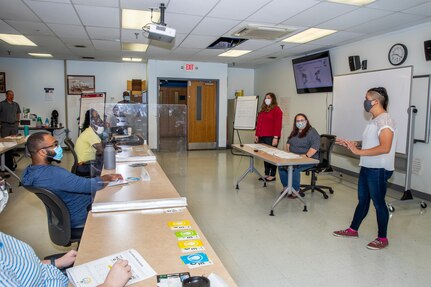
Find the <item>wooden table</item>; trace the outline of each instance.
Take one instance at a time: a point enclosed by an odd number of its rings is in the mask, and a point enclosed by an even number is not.
[[[320,162],[315,159],[302,156],[298,158],[293,158],[289,159],[281,158],[276,155],[270,154],[258,149],[253,148],[253,146],[248,144],[241,145],[237,144],[233,144],[232,147],[237,150],[250,156],[250,164],[248,168],[244,174],[239,178],[236,184],[236,189],[239,189],[239,183],[244,179],[246,175],[254,170],[260,175],[254,167],[254,162],[255,158],[261,159],[267,162],[269,162],[279,167],[288,166],[288,185],[283,191],[273,204],[270,212],[270,216],[274,216],[274,209],[279,202],[289,193],[293,193],[297,196],[296,198],[303,203],[304,207],[303,211],[307,211],[307,206],[305,201],[301,197],[298,192],[292,188],[292,184],[293,166],[298,165],[314,164],[318,164]],[[279,150],[273,147],[267,146],[268,147],[277,150]]]
[[[0,161],[0,169],[1,171],[5,171],[5,170],[13,176],[18,179],[19,183],[20,182],[20,178],[11,170],[6,166],[5,161],[5,153],[8,151],[13,149],[22,144],[25,144],[27,140],[26,137],[21,137],[17,139],[13,137],[8,137],[6,138],[0,138],[0,144],[1,142],[4,146],[0,147],[0,152],[1,156]]]
[[[225,280],[228,286],[237,286],[214,251],[197,224],[187,209],[183,207],[182,211],[172,213],[158,212],[151,214],[145,211],[139,211],[96,213],[89,213],[85,226],[75,266],[131,248],[135,249],[139,252],[158,274],[165,274],[183,272],[190,272],[191,276],[206,275],[215,273]],[[97,192],[95,196],[94,202],[130,201],[144,199],[181,198],[157,162],[149,163],[144,167],[151,176],[151,181],[141,181],[121,186],[107,187]],[[181,220],[189,220],[193,230],[197,231],[205,248],[204,252],[214,264],[206,266],[190,269],[181,261],[180,256],[194,253],[182,253],[175,235],[175,231],[170,229],[168,222]],[[117,172],[122,174],[125,178],[129,176],[138,176],[141,172],[142,167],[130,167],[130,163],[117,163],[116,171],[109,171],[109,173]],[[156,286],[156,276],[138,283],[132,286]]]

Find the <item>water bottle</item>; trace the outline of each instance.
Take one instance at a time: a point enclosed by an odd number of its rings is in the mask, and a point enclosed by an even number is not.
[[[26,124],[26,126],[24,126],[24,135],[26,138],[29,134],[29,128]]]
[[[104,163],[104,169],[111,170],[115,169],[116,167],[116,157],[115,155],[116,153],[112,143],[107,143],[104,149],[104,155],[103,153]]]

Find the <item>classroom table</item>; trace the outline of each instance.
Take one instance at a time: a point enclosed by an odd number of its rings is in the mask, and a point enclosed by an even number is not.
[[[190,272],[191,276],[209,275],[214,273],[220,276],[230,286],[237,286],[196,223],[187,208],[124,211],[97,213],[89,212],[80,244],[75,266],[132,248],[138,251],[158,274],[166,274],[184,272]],[[140,176],[143,167],[150,176],[150,181],[138,181],[126,185],[107,187],[97,192],[94,199],[95,203],[167,198],[180,198],[180,196],[157,162],[150,162],[143,166],[132,167],[130,162],[117,163],[116,170],[104,170],[102,174],[113,173],[121,173],[124,178]],[[180,256],[191,254],[196,252],[184,253],[182,252],[178,245],[178,241],[175,235],[175,231],[170,229],[167,222],[189,220],[192,227],[199,235],[205,249],[197,252],[205,252],[214,264],[191,269],[181,262]],[[146,280],[137,283],[132,286],[156,286],[156,275]]]
[[[248,173],[255,169],[254,166],[254,162],[256,158],[269,162],[279,167],[288,167],[288,185],[283,191],[273,204],[270,212],[270,216],[274,216],[274,209],[283,198],[289,193],[295,194],[297,199],[304,205],[303,211],[307,212],[307,207],[306,203],[302,198],[297,191],[292,188],[292,182],[293,168],[295,165],[318,164],[319,162],[318,160],[301,155],[300,157],[296,158],[281,158],[276,155],[276,152],[281,150],[267,145],[259,144],[259,146],[264,146],[273,150],[274,154],[267,153],[259,149],[253,148],[257,145],[250,144],[246,144],[242,145],[238,144],[233,144],[232,147],[237,150],[245,154],[250,156],[250,161],[249,166],[247,170],[238,180],[236,184],[236,188],[238,189],[240,181],[242,181]]]
[[[54,130],[60,130],[64,128],[65,127],[28,127],[29,131],[48,131],[53,135]],[[24,130],[24,126],[19,126],[18,129],[20,130]]]
[[[3,146],[0,147],[0,152],[1,156],[0,161],[0,170],[3,171],[7,170],[6,171],[13,176],[20,182],[20,178],[11,170],[6,166],[5,161],[5,153],[10,150],[14,149],[18,146],[26,143],[26,137],[19,137],[17,138],[13,136],[12,136],[4,138],[0,138],[0,142]]]

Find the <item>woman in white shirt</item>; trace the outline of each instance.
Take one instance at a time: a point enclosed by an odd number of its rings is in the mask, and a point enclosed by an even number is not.
[[[376,210],[378,229],[378,237],[367,245],[367,248],[374,250],[382,249],[388,246],[387,229],[389,218],[389,213],[386,205],[385,198],[387,187],[387,181],[391,176],[394,170],[396,135],[395,123],[387,112],[388,96],[386,89],[382,87],[377,88],[373,88],[367,91],[364,103],[364,109],[372,114],[372,117],[365,129],[362,136],[362,145],[360,148],[357,142],[341,139],[337,139],[337,143],[347,147],[352,153],[360,156],[360,171],[358,185],[358,202],[351,225],[348,229],[333,232],[333,236],[344,237],[357,238],[360,225],[368,212],[371,199]]]

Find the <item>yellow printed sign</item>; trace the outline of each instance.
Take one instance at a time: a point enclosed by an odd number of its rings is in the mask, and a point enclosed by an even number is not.
[[[182,249],[188,248],[199,247],[203,246],[203,244],[201,240],[183,240],[185,241],[180,241],[178,242],[178,246]]]
[[[188,220],[182,220],[180,221],[176,221],[168,222],[168,226],[173,230],[180,229],[190,229],[191,227],[190,221]]]

